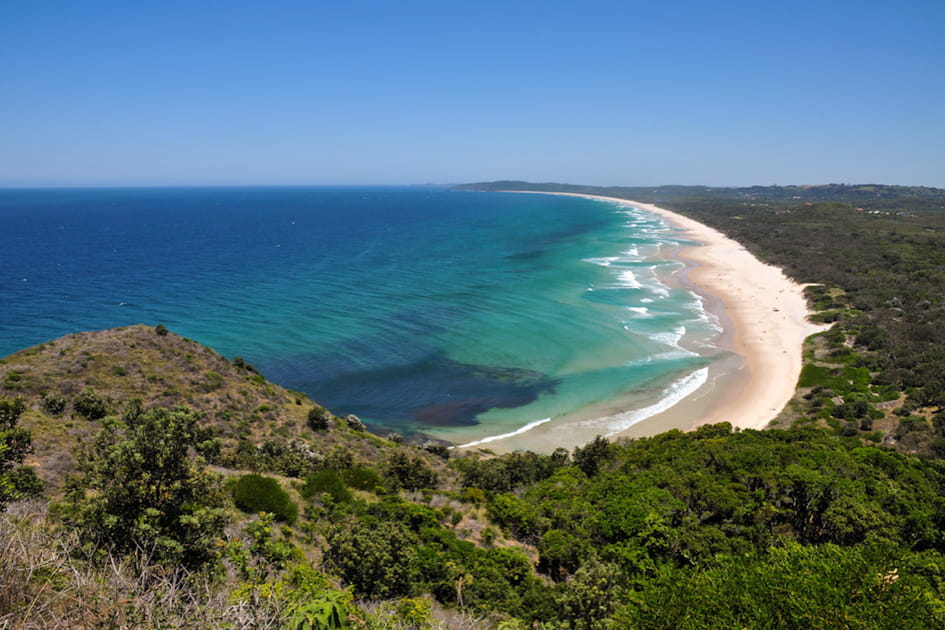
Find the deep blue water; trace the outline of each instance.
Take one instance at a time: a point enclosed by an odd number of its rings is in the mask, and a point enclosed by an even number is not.
[[[678,265],[659,256],[676,238],[657,217],[614,204],[560,196],[460,192],[437,188],[193,188],[184,189],[0,190],[3,254],[0,258],[0,356],[72,332],[141,323],[162,324],[227,356],[242,355],[276,383],[305,392],[338,413],[356,413],[376,428],[429,432],[459,439],[508,431],[538,419],[568,414],[601,401],[649,391],[655,401],[673,383],[693,374],[707,362],[679,345],[682,336],[706,339],[714,333],[696,296],[668,280]]]

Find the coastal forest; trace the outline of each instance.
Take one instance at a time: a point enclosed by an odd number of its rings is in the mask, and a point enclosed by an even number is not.
[[[158,324],[67,335],[0,359],[0,628],[246,628],[481,629],[945,628],[945,190],[889,186],[607,188],[494,181],[461,187],[470,190],[545,190],[605,195],[659,204],[716,228],[805,285],[816,318],[833,326],[808,340],[796,395],[769,430],[738,430],[725,423],[631,440],[596,439],[570,451],[497,455],[485,449],[458,454],[442,443],[371,434],[356,416],[339,416],[304,395],[270,382],[244,357],[227,358]]]

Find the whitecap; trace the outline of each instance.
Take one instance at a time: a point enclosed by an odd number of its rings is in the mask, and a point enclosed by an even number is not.
[[[640,284],[632,270],[624,269],[618,275],[620,281],[623,287],[637,289],[641,288],[641,284]]]
[[[614,422],[610,423],[608,436],[614,435],[640,421],[667,410],[671,408],[696,391],[708,381],[708,368],[704,367],[675,382],[662,392],[662,398],[657,402],[645,408],[619,414],[614,417]]]
[[[708,368],[704,367],[676,381],[662,391],[660,400],[653,404],[643,408],[624,412],[611,416],[580,422],[579,426],[591,428],[603,425],[607,437],[612,436],[643,420],[668,410],[696,391],[708,381]]]
[[[587,262],[593,264],[604,267],[610,267],[612,263],[619,260],[619,257],[614,256],[610,257],[591,258],[583,259],[583,262]]]
[[[679,348],[679,342],[685,334],[686,330],[685,326],[679,326],[670,332],[665,332],[655,333],[650,336],[650,339],[660,344],[672,347],[673,348]]]
[[[452,448],[466,448],[499,440],[519,435],[545,423],[549,422],[552,418],[546,418],[541,420],[535,421],[525,425],[514,431],[508,433],[492,436],[457,446],[449,447]]]
[[[705,301],[700,295],[694,294],[695,299],[691,306],[695,312],[696,316],[693,320],[704,324],[710,329],[719,333],[723,330],[720,319],[717,315],[708,311],[705,307]]]

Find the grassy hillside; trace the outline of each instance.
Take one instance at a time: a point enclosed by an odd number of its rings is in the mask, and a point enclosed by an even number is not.
[[[195,414],[207,440],[215,440],[207,459],[221,466],[300,474],[314,468],[340,448],[356,459],[368,461],[383,460],[382,450],[396,448],[394,444],[364,431],[353,430],[346,418],[338,418],[325,411],[327,430],[316,431],[308,425],[309,414],[322,408],[303,394],[272,384],[239,357],[232,361],[194,341],[154,327],[139,325],[102,331],[76,333],[17,352],[0,360],[0,396],[21,397],[28,406],[19,423],[33,433],[34,451],[25,462],[56,489],[75,465],[75,447],[89,440],[101,427],[99,412],[83,413],[82,398],[101,403],[101,416],[118,415],[136,398],[144,408],[185,406]]]
[[[484,510],[449,498],[459,476],[448,467],[443,446],[410,446],[368,433],[354,416],[337,417],[306,397],[269,382],[242,359],[229,360],[206,347],[159,327],[139,326],[74,334],[29,348],[0,360],[0,415],[31,434],[32,446],[19,469],[0,468],[0,491],[12,482],[13,492],[0,492],[0,513],[9,494],[16,499],[0,519],[0,627],[74,628],[81,627],[281,627],[294,615],[300,619],[321,613],[307,609],[312,598],[362,627],[418,627],[398,618],[412,618],[427,627],[474,627],[461,611],[438,610],[436,622],[427,599],[400,603],[406,612],[380,601],[358,605],[333,571],[362,557],[336,553],[332,565],[325,558],[328,536],[342,537],[341,517],[352,505],[371,506],[401,514],[417,511],[454,541],[475,548],[484,527]],[[10,435],[0,421],[0,464],[4,463]],[[409,499],[425,487],[428,494]],[[24,472],[32,469],[43,483]]]

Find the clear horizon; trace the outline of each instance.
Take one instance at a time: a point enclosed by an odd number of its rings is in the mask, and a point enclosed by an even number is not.
[[[621,2],[500,3],[358,2],[337,6],[297,2],[166,3],[144,6],[106,0],[89,5],[57,1],[11,5],[0,10],[0,59],[5,95],[0,105],[0,188],[64,187],[414,185],[509,179],[594,185],[653,186],[671,184],[719,186],[810,185],[831,183],[913,185],[945,188],[945,87],[938,79],[945,64],[945,4],[935,0],[866,3],[801,1],[778,7],[733,1],[711,4],[686,0],[662,6]]]
[[[407,188],[441,188],[499,181],[525,181],[503,178],[498,180],[437,183],[399,183],[395,184],[359,183],[337,184],[326,183],[308,184],[281,183],[277,184],[244,184],[238,183],[220,184],[91,184],[61,185],[57,184],[43,185],[0,185],[0,191],[33,190],[76,190],[87,189],[91,190],[154,189],[246,188],[250,189],[261,188],[285,189],[290,188],[378,188],[382,189]],[[725,189],[730,188],[734,189],[772,186],[781,187],[808,187],[834,185],[857,186],[879,185],[886,186],[921,187],[941,190],[942,188],[917,184],[913,185],[874,181],[764,184],[748,184],[737,186],[728,186],[723,184],[709,185],[680,182],[661,184],[640,185],[616,183],[610,184],[587,184],[583,182],[535,182],[524,182],[539,185],[555,184],[577,186],[643,188],[657,188],[675,186],[688,186]]]

